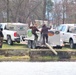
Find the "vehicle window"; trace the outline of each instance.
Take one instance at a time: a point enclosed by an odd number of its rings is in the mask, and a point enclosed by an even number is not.
[[[61,32],[62,30],[64,32],[66,28],[66,26],[62,26]]]
[[[71,33],[76,33],[76,27],[71,27],[70,29]]]
[[[25,30],[25,27],[23,26],[18,26],[18,30]]]
[[[62,27],[63,26],[58,26],[57,29],[58,30],[60,31]]]
[[[67,32],[70,32],[70,27],[68,27]]]
[[[59,26],[58,29],[59,31],[63,31],[64,32],[66,28],[66,26]]]
[[[9,30],[6,25],[4,28],[5,30]]]
[[[14,30],[14,27],[9,27],[10,30]]]
[[[21,31],[25,30],[25,27],[23,26],[7,26],[7,29],[11,30],[15,31],[13,30]]]
[[[0,28],[2,28],[2,24],[0,24]]]

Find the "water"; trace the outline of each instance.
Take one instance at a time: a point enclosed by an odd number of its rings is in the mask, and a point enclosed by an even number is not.
[[[76,62],[0,62],[0,75],[76,75]]]

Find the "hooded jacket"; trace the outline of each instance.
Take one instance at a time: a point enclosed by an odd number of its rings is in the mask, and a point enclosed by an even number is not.
[[[45,25],[42,26],[41,34],[48,34],[48,29],[52,29],[51,28],[51,25],[50,27],[50,28],[49,28]]]

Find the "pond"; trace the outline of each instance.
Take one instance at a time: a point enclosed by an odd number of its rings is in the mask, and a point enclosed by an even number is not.
[[[76,62],[0,62],[0,75],[76,75]]]

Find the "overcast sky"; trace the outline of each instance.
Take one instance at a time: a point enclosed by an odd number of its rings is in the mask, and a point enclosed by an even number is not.
[[[60,0],[53,0],[51,1],[58,2],[62,0]]]

